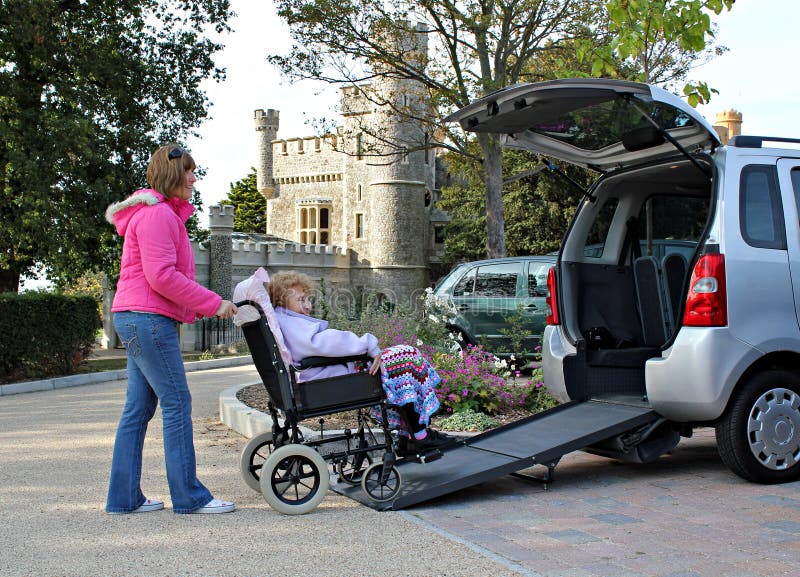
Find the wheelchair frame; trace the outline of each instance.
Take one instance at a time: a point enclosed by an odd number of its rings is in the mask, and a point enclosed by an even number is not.
[[[245,323],[241,327],[255,365],[269,396],[268,411],[272,420],[272,430],[253,437],[242,451],[240,469],[246,484],[255,490],[260,491],[269,505],[284,514],[302,514],[314,510],[325,496],[329,486],[328,461],[332,464],[340,480],[351,485],[360,485],[368,497],[377,502],[389,501],[397,496],[403,483],[396,465],[396,440],[388,427],[387,402],[380,378],[364,372],[297,383],[295,374],[298,369],[345,363],[358,360],[373,361],[368,355],[353,357],[316,357],[304,360],[299,367],[286,367],[263,309],[254,301],[236,302],[237,307],[252,306],[259,312],[259,319]],[[357,429],[326,437],[322,426],[319,439],[305,440],[298,423],[309,418],[352,410],[357,410]],[[378,442],[370,426],[367,411],[374,406],[380,406],[384,442]],[[346,449],[323,454],[319,451],[326,445],[344,442]],[[373,463],[373,453],[383,451],[381,461]],[[278,412],[284,414],[282,423]]]

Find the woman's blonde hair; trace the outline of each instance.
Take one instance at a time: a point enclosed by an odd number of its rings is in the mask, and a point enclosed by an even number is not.
[[[196,164],[189,151],[175,143],[168,143],[155,151],[152,155],[146,173],[148,183],[150,187],[168,198],[173,197],[184,184],[185,172],[196,168]]]
[[[307,274],[291,271],[282,271],[273,275],[268,286],[269,295],[273,306],[278,306],[285,307],[289,297],[293,293],[300,292],[306,295],[312,295],[314,292],[311,279]]]

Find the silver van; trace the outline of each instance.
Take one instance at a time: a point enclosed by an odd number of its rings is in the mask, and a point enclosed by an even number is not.
[[[800,159],[799,140],[738,136],[724,147],[707,121],[679,98],[659,88],[638,83],[600,79],[569,79],[507,87],[451,115],[465,130],[500,134],[504,146],[539,153],[547,167],[559,172],[549,159],[558,159],[597,171],[601,176],[586,192],[569,228],[548,279],[550,314],[543,338],[544,384],[560,401],[597,401],[652,408],[660,417],[659,426],[648,429],[648,440],[627,433],[587,450],[622,458],[636,454],[636,446],[649,441],[648,460],[668,451],[696,427],[714,426],[722,460],[738,475],[754,482],[777,483],[800,479]]]

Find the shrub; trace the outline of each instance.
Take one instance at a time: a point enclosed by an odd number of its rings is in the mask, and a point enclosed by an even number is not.
[[[72,373],[83,358],[89,354],[94,343],[96,332],[100,327],[100,318],[95,299],[89,296],[74,296],[43,292],[29,292],[20,294],[12,293],[0,294],[0,380],[4,381],[22,378],[39,378]]]
[[[458,431],[483,431],[495,427],[499,424],[491,417],[482,413],[477,413],[469,409],[467,409],[453,414],[437,423],[438,427],[445,430]]]
[[[518,410],[536,412],[555,406],[557,402],[547,393],[543,385],[541,368],[536,362],[539,358],[539,347],[532,353],[525,352],[512,354],[509,361],[499,359],[480,346],[468,345],[462,348],[447,328],[447,321],[450,311],[440,303],[435,303],[431,292],[427,290],[421,310],[426,314],[420,314],[418,309],[410,309],[395,305],[391,313],[384,307],[368,300],[358,316],[351,316],[325,308],[331,327],[361,334],[368,332],[376,336],[383,347],[399,344],[408,344],[418,347],[443,379],[437,391],[441,406],[439,414],[454,414],[470,410],[488,415],[494,415],[507,410]],[[533,370],[529,379],[525,380],[515,366],[517,357],[526,365],[533,360]],[[511,344],[521,348],[523,331],[516,330]]]

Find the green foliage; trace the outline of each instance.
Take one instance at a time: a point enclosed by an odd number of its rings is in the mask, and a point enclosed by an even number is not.
[[[251,172],[245,177],[230,186],[230,191],[224,203],[235,206],[234,225],[234,231],[243,232],[264,233],[266,229],[266,198],[257,190],[257,173],[255,168],[251,168]]]
[[[5,381],[29,377],[39,378],[73,373],[84,356],[88,355],[95,341],[95,334],[100,325],[100,318],[95,299],[90,296],[73,296],[44,292],[30,292],[21,294],[9,293],[0,294],[0,380]]]
[[[503,150],[503,163],[510,182],[504,186],[503,200],[506,222],[506,247],[508,256],[542,254],[557,250],[582,194],[557,175],[543,168],[537,156],[523,151]],[[485,194],[478,175],[468,167],[468,161],[454,155],[447,155],[446,160],[453,173],[467,176],[442,189],[442,195],[437,206],[448,213],[452,219],[445,229],[445,259],[449,263],[477,260],[487,258],[485,230],[482,220],[485,209]],[[594,177],[590,172],[564,163],[559,167],[577,181],[588,187]],[[529,174],[513,181],[515,175]]]
[[[439,413],[448,415],[466,410],[492,415],[511,410],[535,412],[555,406],[556,402],[544,389],[540,365],[535,364],[530,377],[525,380],[517,368],[515,359],[538,360],[538,353],[531,358],[518,351],[511,355],[511,362],[499,359],[479,346],[462,347],[453,338],[446,326],[448,312],[432,306],[432,292],[427,290],[422,308],[406,308],[397,306],[390,312],[370,298],[358,314],[349,314],[344,311],[327,309],[331,328],[352,331],[360,335],[369,332],[377,337],[382,348],[402,343],[416,346],[436,370],[442,380],[436,392],[441,406]]]
[[[498,422],[490,416],[476,412],[470,409],[467,409],[453,414],[450,416],[437,422],[437,426],[444,430],[459,431],[484,431],[498,426]]]
[[[209,102],[199,83],[209,77],[220,79],[224,72],[216,68],[211,56],[222,47],[204,36],[209,30],[228,31],[229,0],[190,0],[178,3],[165,0],[90,0],[84,1],[10,0],[0,3],[0,221],[0,276],[9,290],[17,290],[13,279],[42,264],[49,278],[67,282],[90,270],[111,270],[120,252],[116,235],[104,218],[106,205],[123,198],[145,183],[145,167],[151,153],[161,142],[179,141],[205,118]]]
[[[190,239],[199,243],[205,243],[210,237],[210,230],[201,227],[199,220],[199,213],[203,213],[203,205],[201,196],[199,191],[195,189],[193,192],[190,202],[196,208],[197,212],[188,219],[186,223],[186,228]]]
[[[726,48],[713,46],[714,30],[710,17],[711,12],[718,15],[725,9],[730,10],[735,0],[657,0],[649,1],[619,0],[606,0],[604,4],[608,20],[609,42],[592,46],[582,41],[578,50],[579,58],[592,62],[592,76],[620,77],[673,88],[677,83],[684,81],[693,67],[723,52]],[[717,92],[702,82],[685,84],[683,91],[692,106],[707,102],[712,92]]]

